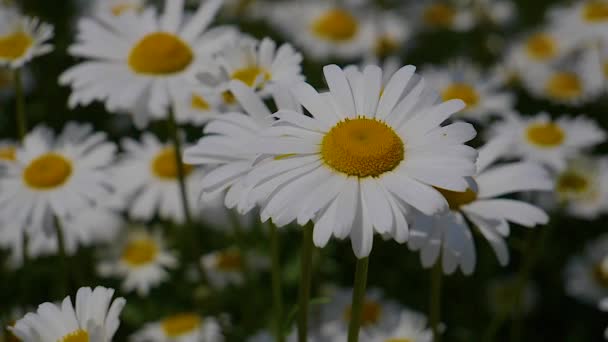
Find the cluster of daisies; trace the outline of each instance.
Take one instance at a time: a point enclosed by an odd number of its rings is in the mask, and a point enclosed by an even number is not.
[[[103,280],[120,282],[120,292],[153,301],[153,290],[170,281],[178,269],[188,269],[189,277],[216,290],[246,284],[249,272],[277,270],[267,254],[241,246],[205,251],[197,247],[198,234],[189,238],[195,244],[189,253],[176,249],[166,235],[187,234],[204,226],[223,232],[265,226],[312,231],[312,243],[322,249],[333,239],[350,241],[356,260],[368,260],[377,237],[394,241],[419,254],[421,265],[447,275],[458,271],[470,276],[478,263],[474,234],[487,241],[501,266],[508,265],[511,224],[530,228],[547,224],[553,211],[590,221],[608,212],[608,160],[593,154],[593,149],[607,140],[606,132],[588,116],[553,113],[519,113],[513,83],[519,81],[530,94],[554,104],[577,106],[595,101],[608,90],[608,2],[584,1],[551,11],[546,25],[521,37],[510,47],[501,64],[486,70],[461,57],[444,65],[402,66],[400,57],[420,32],[434,30],[470,31],[479,25],[509,26],[516,12],[510,1],[479,0],[471,4],[434,1],[386,10],[363,1],[238,1],[206,0],[190,5],[184,0],[165,0],[160,9],[142,0],[99,0],[83,6],[86,13],[76,24],[74,41],[67,51],[77,62],[59,76],[58,84],[70,88],[69,108],[102,102],[107,112],[128,115],[140,134],[115,141],[89,124],[67,122],[58,133],[42,124],[23,132],[19,141],[0,140],[0,247],[8,252],[8,265],[18,270],[40,256],[73,256],[82,248],[95,247],[95,271]],[[307,332],[311,341],[334,341],[354,338],[348,326],[355,320],[360,341],[431,342],[441,328],[422,315],[384,297],[379,289],[370,289],[355,303],[353,289],[328,289],[329,302],[299,316],[311,316]],[[74,306],[69,296],[59,304],[43,303],[35,312],[18,316],[8,329],[19,341],[110,342],[118,329],[125,298],[113,299],[114,289],[82,287],[77,291]],[[7,83],[7,97],[17,101],[16,121],[27,128],[21,99],[35,81],[25,65],[33,58],[51,52],[52,27],[3,4],[0,13],[0,87]],[[160,317],[129,336],[132,341],[222,341],[232,322],[225,317],[203,316],[197,307]],[[608,309],[608,244],[602,239],[568,267],[567,293]],[[216,25],[216,17],[237,18],[245,14],[268,23],[295,45],[252,36],[231,25]],[[304,57],[320,61],[362,61],[342,67],[328,62],[318,72],[326,83],[307,82],[302,70]],[[251,337],[250,341],[282,341],[282,325],[273,336],[265,331]],[[167,124],[169,139],[161,139],[148,128],[156,121]],[[197,129],[197,140],[188,139],[184,129]],[[287,340],[297,340],[295,328]]]

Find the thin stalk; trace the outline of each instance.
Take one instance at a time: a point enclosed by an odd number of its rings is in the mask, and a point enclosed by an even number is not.
[[[354,286],[351,305],[351,313],[348,331],[348,342],[358,342],[359,338],[359,332],[361,324],[363,308],[364,305],[368,271],[369,261],[369,257],[365,257],[357,260],[355,275]]]
[[[58,251],[60,259],[61,266],[60,279],[60,284],[62,284],[61,288],[63,292],[62,296],[66,294],[70,293],[69,285],[70,281],[70,277],[68,263],[67,255],[65,245],[65,239],[60,221],[56,216],[55,219],[55,228],[58,245]]]
[[[298,308],[298,342],[307,342],[308,321],[308,317],[311,282],[312,270],[312,257],[313,243],[312,239],[313,229],[310,225],[303,228],[303,233],[301,253],[300,287],[299,289]]]
[[[169,110],[168,124],[168,128],[169,134],[174,146],[177,167],[178,179],[179,186],[181,195],[184,214],[185,219],[188,226],[192,226],[192,217],[190,212],[190,208],[185,183],[185,169],[184,164],[182,158],[182,154],[181,141],[179,137],[177,124],[173,110],[174,109]]]
[[[430,314],[430,322],[433,334],[433,342],[440,342],[442,336],[439,327],[441,320],[441,305],[442,283],[442,276],[443,278],[441,262],[442,261],[438,260],[433,267],[431,271],[431,279]]]
[[[20,143],[22,142],[27,133],[27,121],[25,107],[25,99],[23,82],[21,69],[16,69],[14,72],[14,84],[16,99],[16,115],[17,131]]]
[[[275,332],[275,338],[277,342],[285,342],[285,338],[283,326],[283,308],[281,278],[280,250],[279,239],[277,228],[271,221],[269,225],[270,231],[271,257],[272,261],[271,279],[272,283],[273,303],[273,311],[275,318],[274,326]]]

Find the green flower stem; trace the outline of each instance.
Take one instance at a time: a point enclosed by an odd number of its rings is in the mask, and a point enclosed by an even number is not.
[[[170,137],[174,145],[176,160],[179,186],[181,195],[184,214],[187,225],[190,226],[193,224],[185,183],[185,169],[184,164],[182,158],[182,152],[181,141],[179,137],[177,124],[174,113],[173,109],[169,109],[168,125],[168,129]]]
[[[303,228],[303,233],[301,253],[301,260],[300,283],[298,303],[298,342],[307,342],[308,322],[308,317],[311,282],[312,270],[312,257],[313,243],[312,239],[313,229],[310,225]]]
[[[431,271],[431,280],[430,278],[431,285],[430,308],[430,322],[433,334],[433,342],[440,342],[442,336],[439,327],[441,320],[441,305],[442,283],[442,279],[443,275],[440,257],[433,267]]]
[[[25,107],[25,99],[23,82],[21,69],[16,69],[14,72],[14,84],[16,99],[16,116],[17,130],[19,141],[22,142],[25,137],[27,133],[27,121]]]
[[[270,231],[271,257],[272,261],[272,268],[271,272],[273,300],[273,311],[275,318],[274,326],[275,332],[275,338],[277,342],[285,342],[285,339],[283,323],[283,305],[281,283],[281,278],[280,249],[279,237],[277,228],[271,221],[269,225]]]
[[[348,330],[348,342],[357,342],[359,339],[359,332],[361,324],[362,314],[365,298],[367,279],[369,261],[369,257],[365,257],[357,260],[351,306],[351,313]]]
[[[68,264],[68,260],[65,245],[65,239],[62,227],[59,218],[55,217],[54,221],[55,225],[55,229],[58,245],[58,250],[61,266],[61,272],[59,272],[61,288],[62,292],[62,296],[68,295],[71,291],[70,290],[70,269]]]

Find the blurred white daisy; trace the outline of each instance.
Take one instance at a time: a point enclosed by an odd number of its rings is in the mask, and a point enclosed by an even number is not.
[[[169,219],[179,223],[185,222],[181,193],[179,188],[177,163],[174,146],[168,143],[161,143],[154,135],[144,132],[139,141],[129,138],[123,139],[122,145],[124,153],[112,171],[116,194],[125,198],[128,205],[128,212],[130,217],[139,220],[150,220],[157,215],[164,219]],[[194,187],[202,172],[187,163],[184,168],[186,188]],[[196,208],[197,197],[195,191],[188,191],[188,201],[191,211]]]
[[[472,10],[463,6],[459,6],[448,1],[440,0],[427,1],[416,3],[411,10],[414,13],[413,18],[417,21],[419,26],[428,30],[434,30],[443,29],[457,31],[466,31],[471,29],[475,24],[475,18]]]
[[[150,290],[168,279],[169,275],[167,271],[178,266],[178,260],[174,253],[167,250],[165,244],[163,236],[159,229],[155,229],[152,233],[148,232],[142,227],[130,227],[127,236],[123,237],[123,241],[117,242],[117,244],[111,247],[110,255],[100,262],[97,269],[99,274],[104,277],[115,277],[122,278],[122,290],[125,292],[135,291],[139,296],[147,296]]]
[[[245,267],[256,272],[268,268],[269,264],[269,259],[253,252],[249,252],[244,255],[237,249],[228,248],[228,249],[221,250],[209,253],[201,257],[201,265],[207,276],[207,279],[212,286],[221,289],[231,285],[240,285],[243,283],[245,274]]]
[[[565,287],[567,294],[581,301],[591,305],[596,305],[599,301],[608,296],[608,235],[604,234],[587,244],[583,254],[571,257],[566,266],[564,274]]]
[[[496,25],[504,25],[509,23],[516,17],[517,13],[516,5],[513,1],[507,0],[477,0],[470,5],[474,6],[475,14],[483,19],[487,20]]]
[[[52,50],[52,46],[46,42],[53,37],[53,26],[42,22],[36,18],[24,17],[14,9],[9,7],[0,6],[0,67],[8,67],[12,69],[16,69],[21,67],[34,58],[48,53]]]
[[[183,312],[168,316],[157,322],[147,324],[129,339],[134,342],[220,342],[224,341],[219,322],[214,317],[204,317],[194,313]]]
[[[550,21],[555,24],[568,29],[577,34],[580,39],[588,39],[595,40],[608,38],[608,1],[604,0],[585,0],[573,2],[571,6],[563,7],[559,7],[554,9],[549,12]]]
[[[604,312],[608,312],[608,298],[605,298],[600,301],[598,306],[600,310]],[[606,330],[604,332],[604,337],[607,341],[608,339],[608,328],[606,328]]]
[[[221,94],[202,90],[200,85],[193,86],[187,84],[183,84],[183,89],[179,91],[176,102],[174,104],[175,118],[178,123],[189,123],[195,125],[203,125],[222,113],[223,109],[221,107],[223,100]]]
[[[411,29],[409,26],[408,22],[403,20],[403,17],[391,11],[385,11],[373,15],[373,30],[374,36],[370,43],[368,54],[377,58],[384,58],[397,54],[403,49],[405,41],[411,36]]]
[[[427,319],[423,314],[405,309],[403,309],[399,314],[399,319],[392,327],[381,329],[372,329],[366,340],[372,342],[399,342],[403,341],[414,342],[431,342],[433,339],[432,331],[428,328]]]
[[[116,145],[106,141],[106,134],[101,132],[93,132],[92,126],[68,122],[59,136],[55,137],[47,127],[39,126],[27,134],[21,147],[17,149],[15,163],[5,163],[5,174],[0,180],[0,220],[6,220],[19,229],[27,228],[32,234],[38,234],[43,227],[48,232],[53,232],[53,216],[62,219],[80,212],[102,202],[110,196],[110,180],[108,169],[115,157]]]
[[[120,16],[126,13],[130,12],[134,12],[138,13],[144,10],[146,4],[146,0],[95,0],[92,5],[91,15],[96,16],[104,17],[111,16]]]
[[[8,253],[6,261],[8,267],[12,269],[20,269],[23,265],[23,261],[24,253],[23,249],[24,245],[24,230],[5,222],[0,228],[0,249],[6,250]],[[27,254],[28,258],[33,259],[44,256],[52,255],[56,255],[58,250],[57,245],[57,240],[54,235],[50,236],[38,233],[39,234],[32,234],[28,237],[27,250]]]
[[[433,186],[440,186],[462,192],[468,187],[465,178],[474,174],[476,151],[463,143],[475,137],[476,132],[471,125],[463,123],[457,125],[439,126],[451,115],[464,107],[463,101],[455,100],[437,104],[436,98],[414,74],[415,67],[407,66],[398,70],[382,91],[382,70],[376,66],[367,66],[362,72],[351,67],[345,72],[335,65],[329,65],[323,69],[330,92],[320,94],[305,82],[294,85],[291,90],[295,97],[312,115],[307,117],[291,110],[281,110],[273,115],[278,119],[250,149],[264,155],[247,177],[246,182],[254,186],[251,195],[255,202],[262,202],[261,218],[263,222],[270,218],[278,226],[283,226],[295,220],[301,225],[313,219],[315,223],[313,239],[317,246],[324,247],[332,235],[341,238],[350,237],[355,255],[361,259],[371,252],[374,233],[389,234],[401,243],[407,239],[408,227],[406,215],[408,204],[430,215],[447,208],[447,202]]]
[[[447,101],[453,99],[462,99],[467,106],[455,116],[477,121],[486,121],[493,116],[502,116],[509,112],[513,109],[515,99],[511,93],[501,88],[506,84],[502,74],[494,72],[483,72],[476,66],[470,62],[463,60],[459,60],[448,64],[446,67],[430,67],[421,74],[430,87],[437,90],[440,94],[443,101]]]
[[[508,141],[501,139],[495,139],[479,149],[479,157],[477,161],[477,173],[469,181],[469,186],[463,193],[443,189],[439,189],[448,202],[450,210],[433,216],[417,215],[412,225],[408,245],[411,249],[419,251],[423,267],[430,268],[441,258],[441,266],[445,274],[451,274],[459,267],[466,276],[472,273],[476,263],[476,253],[469,221],[490,244],[503,267],[509,262],[509,253],[505,239],[510,233],[509,221],[530,228],[540,224],[547,224],[549,217],[542,209],[520,200],[497,198],[505,195],[534,190],[549,191],[554,187],[550,176],[540,164],[529,162],[517,162],[491,166],[495,161],[502,156],[509,145]]]
[[[95,100],[104,101],[108,111],[131,111],[142,105],[154,118],[166,118],[170,105],[178,100],[180,85],[193,81],[194,74],[209,67],[210,56],[233,31],[222,28],[207,30],[222,2],[221,0],[209,0],[200,5],[197,11],[186,20],[183,5],[184,0],[166,0],[164,13],[158,17],[154,8],[146,8],[141,14],[129,12],[117,17],[109,17],[100,22],[94,19],[84,18],[79,22],[79,30],[76,43],[70,47],[69,51],[73,56],[86,58],[86,61],[67,70],[60,77],[60,83],[73,87],[69,102],[70,106],[87,105]],[[146,122],[141,119],[136,122],[141,126]]]
[[[8,140],[0,140],[0,164],[3,163],[11,163],[16,161],[16,158],[17,146],[15,142]]]
[[[493,127],[494,136],[502,136],[512,141],[512,146],[507,152],[509,156],[519,157],[525,160],[540,162],[557,170],[564,169],[568,158],[576,157],[582,151],[605,141],[607,135],[596,123],[584,116],[571,117],[563,116],[552,120],[547,113],[540,113],[532,117],[523,117],[516,113],[512,113],[504,119],[506,120],[496,123]]]
[[[23,342],[44,341],[78,342],[83,341],[111,342],[120,324],[119,316],[126,302],[124,298],[112,299],[115,290],[97,286],[93,291],[90,287],[84,287],[79,289],[76,295],[74,307],[69,296],[64,299],[61,305],[46,303],[40,304],[36,313],[29,313],[19,320],[11,330]]]

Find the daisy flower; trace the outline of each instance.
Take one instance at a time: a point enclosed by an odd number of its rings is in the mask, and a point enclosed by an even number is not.
[[[52,51],[52,46],[46,42],[53,37],[53,27],[48,24],[40,22],[37,18],[24,17],[14,9],[9,7],[0,6],[0,67],[8,67],[12,69],[16,69],[21,67],[34,58],[48,53]]]
[[[108,16],[120,16],[126,13],[130,12],[134,12],[138,13],[144,10],[146,2],[146,0],[95,0],[92,6],[92,12],[93,16],[107,17]]]
[[[418,215],[414,221],[408,245],[413,250],[420,251],[422,265],[426,268],[431,268],[440,258],[444,274],[451,274],[459,267],[465,275],[471,274],[475,268],[476,252],[469,222],[473,225],[490,244],[503,267],[509,262],[508,247],[504,240],[510,233],[509,221],[530,228],[540,224],[546,224],[549,218],[545,212],[537,207],[519,200],[497,198],[504,195],[533,190],[552,190],[553,184],[549,175],[539,164],[528,162],[516,162],[493,166],[493,162],[502,156],[509,143],[503,139],[498,139],[488,143],[479,150],[476,175],[469,179],[469,187],[464,191],[459,192],[442,189],[438,189],[446,198],[450,210],[433,216]]]
[[[183,88],[176,97],[177,99],[174,104],[175,118],[178,123],[189,123],[195,125],[203,125],[222,113],[223,109],[221,106],[223,102],[223,98],[221,94],[203,90],[200,85],[196,85],[182,84]]]
[[[549,12],[551,22],[575,32],[583,39],[604,39],[608,38],[608,1],[604,0],[587,0],[574,2],[571,6],[556,8]]]
[[[40,304],[36,313],[29,313],[19,320],[11,330],[23,342],[44,341],[58,341],[67,342],[86,341],[111,342],[120,324],[119,316],[126,302],[124,298],[112,299],[115,290],[97,286],[94,290],[89,287],[84,287],[79,289],[76,295],[74,307],[69,296],[64,299],[61,305],[46,303]]]
[[[382,92],[382,70],[376,66],[368,66],[361,72],[355,69],[345,72],[334,64],[323,68],[330,92],[320,94],[305,82],[294,85],[291,90],[297,100],[311,113],[311,117],[289,110],[281,110],[273,115],[278,119],[250,149],[263,154],[245,181],[253,186],[251,194],[253,200],[262,204],[261,217],[264,222],[271,218],[276,225],[283,226],[295,220],[301,225],[311,220],[315,222],[313,238],[315,245],[324,247],[332,235],[342,239],[350,236],[355,255],[360,258],[368,256],[372,248],[374,233],[389,234],[400,242],[404,242],[408,236],[407,211],[406,206],[412,206],[430,215],[447,208],[447,202],[433,186],[441,186],[456,191],[463,191],[468,187],[465,178],[474,174],[477,151],[463,144],[477,134],[470,124],[460,123],[443,127],[439,125],[465,105],[460,99],[437,104],[436,97],[414,73],[415,67],[407,66],[397,70]]]
[[[24,246],[24,230],[9,223],[4,223],[0,228],[0,248],[8,252],[6,263],[12,269],[19,269],[23,266]],[[27,252],[27,256],[31,259],[35,259],[43,256],[56,255],[58,251],[57,240],[55,235],[49,236],[40,232],[28,235]]]
[[[131,340],[135,342],[220,342],[224,341],[219,322],[214,317],[203,317],[197,314],[185,312],[168,316],[157,322],[147,324],[139,331],[132,336]]]
[[[418,22],[420,26],[428,30],[433,30],[444,29],[456,31],[466,31],[472,28],[475,24],[475,18],[471,10],[460,6],[456,6],[448,1],[440,0],[438,1],[427,1],[419,3],[416,3],[412,9],[412,12],[416,13],[414,17]]]
[[[18,148],[13,163],[5,163],[5,174],[0,180],[0,220],[7,220],[20,229],[26,228],[34,235],[43,228],[48,232],[53,232],[53,216],[61,219],[74,215],[103,201],[111,194],[110,179],[107,169],[114,159],[116,146],[112,143],[106,141],[106,134],[101,132],[93,132],[92,126],[68,122],[61,133],[56,138],[48,128],[39,126],[26,136],[22,146]]]
[[[494,72],[483,72],[477,67],[471,63],[463,60],[459,60],[444,67],[432,67],[422,73],[429,86],[439,91],[441,98],[445,101],[453,99],[460,99],[464,101],[466,105],[465,109],[456,115],[470,120],[481,121],[486,121],[493,115],[497,115],[501,116],[508,112],[512,111],[514,104],[514,98],[512,94],[502,89],[505,83],[501,74]]]
[[[547,113],[540,113],[532,117],[525,118],[515,113],[511,113],[504,121],[496,123],[493,127],[493,136],[503,136],[511,141],[512,146],[507,152],[510,156],[522,158],[531,161],[536,161],[558,170],[563,169],[568,158],[575,157],[581,152],[605,141],[607,135],[594,121],[582,116],[573,117],[562,116],[556,119],[551,119]]]
[[[126,237],[112,249],[112,254],[109,260],[101,262],[98,266],[98,273],[104,277],[118,277],[123,279],[122,290],[126,292],[134,291],[140,296],[147,296],[151,288],[155,287],[165,281],[169,278],[168,270],[177,267],[178,261],[174,253],[166,250],[164,239],[159,229],[157,229],[152,233],[146,232],[143,227],[131,227]]]
[[[515,17],[517,13],[517,9],[515,3],[509,0],[479,0],[473,4],[478,12],[477,14],[482,16],[482,19],[487,19],[491,22],[498,25],[504,25],[510,22]]]
[[[12,141],[6,140],[0,140],[0,163],[11,163],[16,161],[17,144]]]
[[[422,314],[408,310],[402,310],[399,316],[399,320],[394,326],[384,330],[378,329],[372,330],[371,336],[365,340],[372,342],[401,341],[416,342],[431,342],[433,339],[432,331],[427,327],[427,318]]]
[[[226,191],[224,204],[230,209],[235,208],[242,214],[249,212],[257,204],[251,201],[248,195],[251,188],[244,183],[244,177],[250,170],[258,154],[249,148],[263,129],[269,127],[272,123],[271,113],[262,100],[254,91],[245,84],[239,81],[232,81],[229,85],[229,89],[246,113],[227,113],[220,116],[206,125],[204,129],[205,136],[198,141],[196,145],[185,150],[184,157],[184,162],[193,165],[207,165],[214,168],[203,176],[198,186],[202,202],[209,202]],[[283,87],[273,87],[273,98],[277,108],[289,109],[298,116],[302,116],[301,109]]]
[[[405,42],[411,35],[411,30],[408,24],[404,21],[402,17],[390,11],[385,11],[374,16],[373,30],[374,36],[370,45],[368,54],[381,59],[393,55],[398,54],[403,47]]]
[[[147,8],[141,13],[128,12],[120,16],[104,18],[103,22],[87,18],[81,19],[76,43],[70,47],[69,52],[74,56],[88,59],[86,61],[69,69],[60,76],[60,84],[72,86],[72,93],[69,100],[70,108],[79,105],[87,105],[95,100],[104,101],[108,111],[132,111],[139,105],[155,116],[165,118],[170,105],[177,100],[180,85],[192,81],[195,74],[209,67],[210,55],[219,48],[225,39],[232,35],[232,31],[222,29],[206,30],[222,3],[222,0],[209,0],[204,2],[193,15],[184,20],[183,0],[166,0],[164,13],[158,17],[154,8]]]
[[[253,253],[241,254],[238,249],[226,249],[207,254],[201,257],[201,265],[207,276],[207,279],[213,287],[222,289],[229,285],[241,285],[244,280],[244,273],[245,267],[258,271],[269,268],[269,260],[262,256]]]
[[[178,179],[177,161],[173,145],[166,143],[162,143],[152,134],[144,133],[139,141],[128,138],[123,139],[122,146],[125,152],[121,157],[117,165],[112,171],[117,195],[125,198],[128,205],[128,212],[130,217],[139,220],[150,220],[157,215],[164,219],[169,219],[179,223],[184,223],[185,219]],[[186,188],[191,188],[196,184],[201,172],[189,164],[184,166]],[[188,203],[194,211],[197,198],[194,191],[188,191]]]
[[[604,234],[586,245],[583,255],[575,255],[569,260],[564,271],[565,289],[568,295],[576,299],[591,305],[596,305],[599,301],[608,296],[608,235]]]

